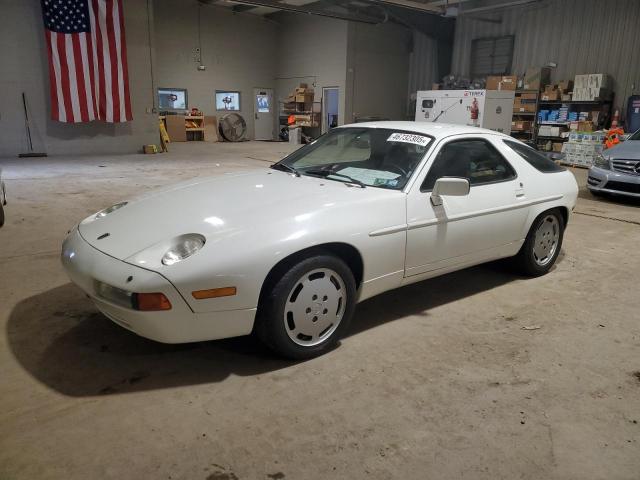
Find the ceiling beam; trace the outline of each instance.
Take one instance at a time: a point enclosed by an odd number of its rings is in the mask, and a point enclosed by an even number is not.
[[[299,13],[304,13],[351,21],[374,24],[382,23],[383,19],[364,14],[354,14],[347,12],[341,12],[324,9],[313,5],[303,5],[299,6],[281,2],[276,0],[236,0],[237,3],[254,6],[261,6],[266,7]]]
[[[413,9],[429,13],[441,13],[442,9],[436,6],[432,6],[428,3],[424,3],[416,1],[410,0],[369,0],[373,3],[384,4]]]

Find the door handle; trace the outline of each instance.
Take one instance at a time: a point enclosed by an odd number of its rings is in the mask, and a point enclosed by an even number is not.
[[[523,183],[521,182],[520,181],[518,189],[517,187],[515,191],[516,198],[520,198],[525,196],[525,192],[523,187]]]

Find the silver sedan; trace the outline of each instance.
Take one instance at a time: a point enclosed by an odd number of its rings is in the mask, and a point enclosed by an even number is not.
[[[588,189],[594,194],[612,193],[632,197],[640,198],[640,129],[622,143],[610,149],[604,151],[602,155],[598,156],[593,166],[589,169],[587,184]]]

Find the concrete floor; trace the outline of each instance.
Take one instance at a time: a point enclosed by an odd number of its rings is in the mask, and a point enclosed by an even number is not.
[[[594,199],[584,188],[586,171],[576,170],[582,190],[557,267],[544,278],[523,279],[496,265],[478,267],[387,293],[359,305],[350,334],[329,355],[299,364],[275,359],[250,337],[172,347],[147,341],[111,323],[68,281],[58,261],[61,239],[76,221],[131,194],[193,176],[265,166],[291,149],[284,143],[172,145],[169,155],[2,160],[10,199],[7,224],[0,231],[0,403],[0,479],[331,479],[335,478],[416,479],[640,479],[640,214],[639,203]]]

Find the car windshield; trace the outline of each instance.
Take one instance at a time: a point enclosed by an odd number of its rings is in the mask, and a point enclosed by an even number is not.
[[[431,145],[433,138],[426,135],[393,129],[348,127],[335,129],[322,136],[312,143],[301,148],[273,166],[274,168],[304,175],[324,177],[331,180],[354,184],[363,187],[369,186],[388,189],[401,190],[406,184]]]
[[[640,140],[640,130],[638,130],[632,135],[627,139],[629,140]]]

